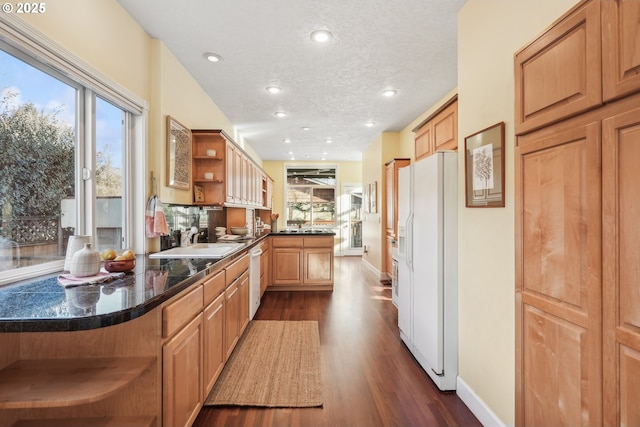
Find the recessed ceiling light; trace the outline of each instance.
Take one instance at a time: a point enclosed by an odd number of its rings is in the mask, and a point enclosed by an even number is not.
[[[304,131],[306,131],[310,130],[310,127],[302,127],[301,129]]]
[[[286,154],[291,155],[295,154],[292,152],[294,151],[290,151]]]
[[[324,157],[322,157],[321,160],[324,161],[327,159]]]
[[[291,143],[291,139],[287,138],[286,138],[282,141],[287,144]]]
[[[396,95],[397,94],[397,90],[391,89],[387,89],[382,92],[382,94],[383,96],[388,97],[392,97]]]
[[[370,127],[371,127],[375,126],[375,122],[371,121],[369,121],[365,123],[365,126]]]
[[[207,52],[203,54],[203,57],[209,61],[214,63],[219,62],[223,59],[222,58],[220,55],[214,53],[208,52]]]
[[[333,141],[329,138],[324,141],[328,144],[331,144]]]
[[[274,115],[280,118],[282,118],[286,116],[287,114],[285,112],[281,111],[278,111],[274,113]]]
[[[295,160],[295,158],[296,157],[292,156],[291,155],[290,160]]]
[[[325,43],[331,40],[333,36],[332,33],[327,30],[316,30],[311,33],[310,37],[312,41],[319,43]]]
[[[267,86],[266,89],[269,93],[274,94],[278,94],[282,92],[283,90],[281,87],[272,85],[273,86]]]
[[[310,158],[311,156],[308,154],[305,155],[306,158]]]

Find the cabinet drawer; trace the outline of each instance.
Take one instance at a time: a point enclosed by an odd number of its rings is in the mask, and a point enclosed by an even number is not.
[[[203,310],[203,285],[198,285],[197,287],[176,301],[163,308],[163,337],[168,337],[172,335],[186,323]]]
[[[272,247],[277,248],[299,248],[303,247],[303,238],[299,237],[274,237],[272,241]]]
[[[225,278],[225,269],[217,272],[212,273],[203,283],[204,299],[204,304],[205,306],[215,299],[219,295],[224,291],[226,285]]]
[[[324,236],[320,237],[304,237],[304,247],[307,248],[327,247],[331,248],[334,244],[334,236],[327,237],[329,236]]]
[[[248,254],[244,254],[241,258],[234,262],[226,268],[226,283],[227,287],[230,284],[245,271],[249,269],[249,258]]]

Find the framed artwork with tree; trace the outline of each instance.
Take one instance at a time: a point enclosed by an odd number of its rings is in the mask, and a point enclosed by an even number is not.
[[[505,177],[505,159],[504,155],[505,123],[500,122],[465,138],[465,171],[466,207],[505,207],[504,195]]]

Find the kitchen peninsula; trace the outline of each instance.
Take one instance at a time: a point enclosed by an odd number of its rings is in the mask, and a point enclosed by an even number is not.
[[[135,270],[123,278],[99,284],[65,288],[58,284],[57,275],[51,275],[0,289],[0,344],[4,350],[0,356],[0,426],[62,425],[71,426],[116,425],[121,426],[190,426],[193,422],[249,321],[249,250],[259,245],[272,253],[267,290],[333,290],[333,232],[327,230],[295,229],[264,235],[247,241],[236,251],[220,260],[200,258],[160,259],[138,256]]]
[[[124,278],[96,285],[84,285],[66,289],[59,285],[54,275],[0,289],[0,341],[3,351],[0,355],[0,426],[54,425],[77,426],[111,425],[124,426],[186,426],[192,423],[249,320],[248,250],[264,241],[267,235],[250,241],[236,252],[221,260],[203,259],[179,259],[159,260],[138,256],[135,270]]]

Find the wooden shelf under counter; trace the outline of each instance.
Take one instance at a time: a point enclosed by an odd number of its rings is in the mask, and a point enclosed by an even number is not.
[[[114,357],[106,358],[54,359],[20,360],[0,370],[0,409],[41,408],[64,407],[96,402],[111,395],[129,384],[143,373],[156,360],[151,357]]]

